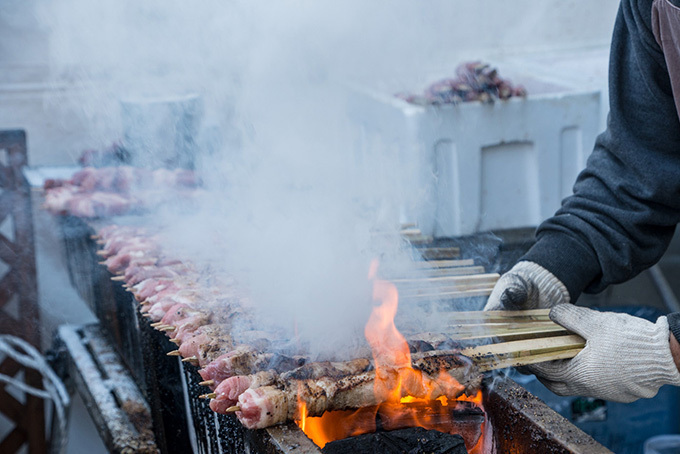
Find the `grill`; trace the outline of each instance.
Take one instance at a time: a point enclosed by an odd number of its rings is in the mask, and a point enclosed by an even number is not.
[[[78,367],[79,357],[74,350],[89,352],[88,360],[99,361],[88,345],[108,346],[112,354],[104,356],[118,358],[127,377],[108,381],[112,387],[127,380],[141,391],[134,399],[151,419],[155,445],[160,452],[236,453],[249,452],[276,453],[322,453],[320,449],[293,423],[260,430],[245,430],[234,416],[217,414],[209,408],[208,401],[198,397],[206,392],[195,367],[165,353],[176,348],[163,334],[151,328],[145,320],[139,318],[138,302],[117,283],[110,280],[110,275],[102,266],[97,266],[96,245],[92,238],[96,225],[73,217],[63,216],[59,220],[63,233],[70,276],[73,284],[98,317],[99,325],[80,327],[63,327],[60,333],[60,348],[65,358],[71,358],[68,368],[83,386],[101,379],[106,379],[103,367],[95,368],[102,377],[82,378],[83,373]],[[483,384],[483,402],[491,438],[497,452],[510,453],[601,453],[610,452],[510,379],[486,377]],[[443,240],[428,245],[429,253],[448,254],[460,247],[464,256],[485,257],[484,267],[498,269],[513,262],[529,242],[523,231],[509,233],[505,238],[489,235]],[[125,400],[118,397],[111,401],[120,407],[126,427],[130,428],[127,437],[103,437],[113,451],[123,452],[127,447],[149,442],[146,431],[138,428],[124,410]],[[91,400],[89,407],[101,431],[111,431],[96,402]],[[496,251],[494,255],[480,254],[479,248]],[[466,303],[481,307],[483,298]],[[431,255],[428,259],[442,258]]]

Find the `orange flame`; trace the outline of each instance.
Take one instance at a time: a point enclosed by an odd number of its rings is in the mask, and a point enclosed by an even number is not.
[[[411,357],[407,341],[398,330],[394,322],[398,307],[398,292],[395,285],[390,282],[377,278],[378,261],[374,260],[371,264],[369,275],[369,279],[373,280],[373,301],[380,304],[375,305],[365,327],[364,334],[372,350],[376,372],[375,393],[382,400],[389,402],[397,402],[407,393],[403,386],[418,380],[416,371],[411,368]]]
[[[452,421],[451,416],[458,404],[450,403],[446,391],[461,390],[462,386],[443,369],[436,377],[426,376],[420,371],[412,368],[410,350],[406,340],[396,327],[394,320],[398,309],[398,292],[394,283],[377,278],[378,260],[372,260],[369,270],[369,279],[373,281],[372,297],[374,305],[364,331],[365,336],[372,350],[375,370],[374,391],[378,401],[384,403],[376,407],[368,407],[357,410],[327,412],[319,417],[307,417],[306,404],[298,397],[298,406],[301,418],[297,423],[311,440],[322,448],[331,441],[377,431],[376,415],[380,415],[381,427],[386,430],[417,426],[463,435],[470,454],[482,453],[483,446],[482,433],[484,425]],[[455,400],[472,402],[482,409],[482,391],[475,396],[461,396]]]

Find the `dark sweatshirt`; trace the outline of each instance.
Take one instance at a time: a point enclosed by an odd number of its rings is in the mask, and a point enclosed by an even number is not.
[[[614,29],[610,56],[609,79],[610,109],[606,131],[599,136],[586,167],[577,178],[573,195],[565,199],[556,214],[541,224],[537,231],[537,242],[522,259],[538,263],[556,275],[566,286],[574,302],[582,292],[599,292],[609,285],[626,281],[656,263],[667,248],[680,217],[680,8],[669,0],[622,0]],[[675,317],[669,317],[677,338],[680,332]]]

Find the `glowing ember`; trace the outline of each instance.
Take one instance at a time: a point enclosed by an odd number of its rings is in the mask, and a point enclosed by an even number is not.
[[[452,402],[447,396],[456,396],[463,387],[444,369],[435,377],[427,376],[421,371],[412,368],[410,350],[406,340],[396,327],[394,321],[398,307],[398,292],[395,285],[377,277],[378,263],[375,259],[370,266],[369,279],[373,281],[373,295],[374,307],[365,328],[365,336],[372,350],[375,370],[374,392],[381,405],[353,410],[327,412],[320,417],[307,417],[305,401],[298,399],[298,407],[301,419],[295,422],[315,444],[323,448],[328,442],[362,434],[374,432],[378,429],[391,430],[409,427],[422,427],[426,429],[462,435],[470,454],[481,454],[482,444],[481,436],[484,424],[481,391],[471,397],[463,395]]]

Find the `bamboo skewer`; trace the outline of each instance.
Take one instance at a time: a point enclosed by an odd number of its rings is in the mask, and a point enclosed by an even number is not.
[[[546,353],[518,357],[496,358],[490,360],[477,362],[478,367],[481,372],[497,369],[501,369],[511,367],[525,366],[542,362],[564,359],[570,359],[576,356],[583,348],[574,348],[572,349],[568,349]]]
[[[441,260],[421,261],[417,261],[413,262],[413,267],[421,269],[453,268],[457,267],[474,266],[474,259],[455,259],[453,260]]]
[[[430,248],[424,248],[419,250],[422,257],[426,260],[454,259],[460,256],[460,248],[456,247],[432,247]]]
[[[528,326],[521,328],[492,328],[484,331],[480,330],[471,331],[453,332],[449,334],[452,340],[457,341],[481,341],[487,339],[504,342],[517,340],[537,338],[545,338],[568,334],[567,330],[559,325],[553,323],[539,325],[540,321],[536,325],[532,324],[524,324]]]
[[[439,350],[413,354],[412,359],[434,356],[461,355],[468,357],[475,363],[481,372],[496,369],[528,365],[548,361],[573,358],[582,350],[586,342],[582,337],[574,334],[569,334],[555,337],[528,339],[490,344],[472,347],[461,350],[453,350],[449,351]]]
[[[437,299],[439,294],[445,296],[454,293],[478,290],[493,290],[494,286],[494,283],[483,283],[485,284],[471,285],[457,285],[438,288],[416,287],[405,289],[399,289],[399,293],[400,297],[405,298],[415,296],[427,295],[434,299]]]
[[[463,275],[485,273],[484,268],[480,266],[471,266],[469,267],[443,268],[434,269],[430,270],[423,270],[422,272],[431,277],[435,277],[456,276]]]
[[[440,293],[419,294],[407,295],[400,295],[400,301],[436,300],[455,299],[490,295],[493,289],[493,285],[489,287],[483,287]]]
[[[455,312],[448,316],[449,324],[476,323],[509,322],[509,321],[520,322],[550,321],[549,316],[549,309],[532,309],[534,310],[502,311],[483,311]]]
[[[464,274],[448,276],[441,276],[418,278],[391,279],[392,282],[399,287],[430,285],[450,286],[465,285],[472,285],[480,283],[496,282],[500,276],[498,273],[473,273],[469,274]],[[478,267],[470,267],[475,269]],[[465,268],[460,268],[464,270]]]
[[[585,345],[586,341],[580,336],[573,334],[547,338],[529,339],[492,344],[462,349],[459,354],[469,357],[480,366],[485,366],[490,369],[498,368],[497,364],[510,359],[514,366],[533,364],[539,361],[545,361],[559,358],[562,359],[566,351],[578,353]]]
[[[427,278],[448,278],[456,276],[460,276],[485,274],[484,267],[480,266],[460,266],[462,267],[423,269],[417,270],[417,273],[413,271],[407,272],[395,272],[393,275],[388,273],[384,278],[398,285],[402,282],[421,280]]]

